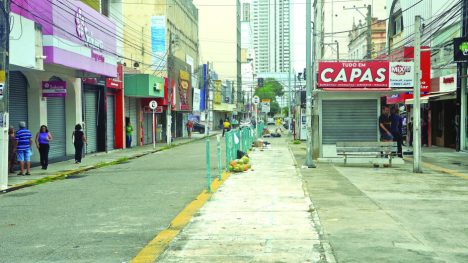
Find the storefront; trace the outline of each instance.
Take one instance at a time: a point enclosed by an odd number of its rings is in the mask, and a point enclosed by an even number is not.
[[[413,62],[392,62],[381,60],[383,61],[359,61],[337,62],[320,62],[318,74],[318,92],[315,98],[319,111],[319,127],[320,157],[327,158],[337,157],[336,148],[336,142],[371,142],[380,140],[379,127],[379,117],[381,113],[381,97],[389,95],[396,89],[408,88],[413,85]]]
[[[35,32],[33,39],[39,39],[38,34],[42,37],[41,41],[42,47],[41,54],[35,54],[34,61],[43,61],[44,65],[41,71],[24,71],[13,75],[14,81],[17,88],[15,92],[18,97],[13,105],[17,108],[13,121],[23,120],[28,121],[29,128],[34,134],[43,123],[48,126],[55,139],[51,142],[50,159],[57,160],[68,158],[74,154],[74,148],[71,136],[76,124],[82,124],[88,139],[87,152],[106,151],[106,115],[102,116],[101,112],[105,113],[105,78],[113,78],[117,76],[115,24],[107,18],[80,1],[74,0],[60,2],[44,0],[30,0],[28,1],[18,1],[11,6],[12,12],[24,19],[23,26],[27,26],[29,19],[33,24],[35,29],[41,32]],[[38,44],[33,41],[33,47],[22,49],[26,53],[32,50],[37,52]],[[33,154],[33,162],[37,162],[40,154]],[[25,29],[24,34],[29,35],[29,31]],[[53,90],[49,87],[60,87]],[[26,100],[28,105],[23,105]],[[103,136],[100,131],[105,131]]]
[[[107,98],[106,105],[106,122],[107,126],[106,131],[107,142],[106,149],[108,151],[115,149],[120,149],[124,148],[125,142],[125,125],[124,102],[123,77],[123,68],[121,64],[117,64],[117,70],[118,76],[115,78],[107,78],[106,81]]]
[[[134,128],[134,132],[132,134],[132,145],[144,145],[153,143],[153,134],[157,139],[161,136],[157,129],[157,125],[153,126],[152,117],[152,112],[149,108],[149,103],[152,99],[157,101],[164,97],[164,79],[162,78],[147,74],[125,74],[124,78],[126,107],[125,116],[126,120],[129,120]],[[157,110],[158,114],[156,114],[158,125],[162,120],[162,105]]]
[[[174,76],[173,99],[173,105],[174,103],[172,118],[172,137],[175,138],[183,137],[187,135],[185,125],[188,120],[188,116],[192,111],[193,96],[192,91],[191,66],[182,60],[175,58],[174,61],[174,68],[172,74]]]

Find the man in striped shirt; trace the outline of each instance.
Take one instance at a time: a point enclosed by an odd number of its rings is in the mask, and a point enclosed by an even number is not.
[[[30,131],[26,129],[26,125],[24,121],[19,123],[19,127],[20,129],[16,132],[17,148],[17,159],[20,163],[20,171],[17,176],[21,176],[24,175],[24,163],[26,162],[26,173],[25,175],[30,175],[30,162],[32,139],[32,135]]]

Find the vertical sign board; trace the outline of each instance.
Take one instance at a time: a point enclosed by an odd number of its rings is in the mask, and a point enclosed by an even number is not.
[[[166,54],[166,16],[151,16],[151,47],[153,55],[153,61],[152,68],[155,70],[162,70],[164,69]]]

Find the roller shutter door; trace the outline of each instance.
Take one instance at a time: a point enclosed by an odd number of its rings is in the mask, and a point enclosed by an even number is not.
[[[126,102],[125,100],[126,108],[126,112],[125,110],[126,117],[129,117],[134,130],[132,134],[132,147],[137,145],[137,135],[138,129],[137,108],[137,104],[138,102],[136,98],[126,97]]]
[[[49,158],[51,159],[58,158],[66,156],[66,131],[65,108],[65,98],[47,98],[47,120],[48,128],[51,133],[53,137],[53,140],[50,144]]]
[[[111,95],[107,96],[107,129],[107,139],[106,143],[107,149],[108,151],[114,149],[114,144],[115,140],[114,135],[114,131],[115,125],[114,127],[115,121],[115,96]]]
[[[152,125],[152,113],[144,113],[143,125],[144,131],[144,144],[151,144],[152,142],[152,130],[153,132]]]
[[[334,144],[338,142],[367,141],[378,141],[378,118],[377,114],[378,110],[378,104],[377,100],[324,100],[322,103],[322,136],[323,144]]]
[[[85,108],[84,112],[85,118],[85,134],[88,144],[86,148],[86,152],[89,153],[96,152],[97,150],[97,97],[97,92],[91,91],[84,91],[84,102]]]
[[[11,71],[9,74],[9,86],[10,84],[9,93],[9,112],[10,126],[13,126],[17,131],[19,122],[22,121],[26,122],[28,125],[28,102],[27,89],[28,85],[27,81],[25,77],[21,72],[15,71]]]

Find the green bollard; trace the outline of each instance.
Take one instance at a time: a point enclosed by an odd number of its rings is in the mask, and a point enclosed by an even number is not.
[[[221,135],[217,135],[217,152],[218,170],[218,180],[222,181],[222,168],[221,151],[221,145],[220,141],[221,139]]]
[[[210,194],[211,192],[211,172],[210,147],[210,139],[206,139],[206,160],[207,184],[207,190]]]

